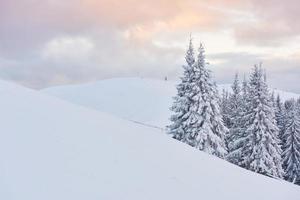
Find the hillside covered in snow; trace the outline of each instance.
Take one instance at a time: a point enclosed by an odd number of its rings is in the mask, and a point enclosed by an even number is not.
[[[173,99],[172,99],[176,94],[176,82],[137,78],[116,78],[84,84],[52,87],[45,89],[42,91],[55,96],[64,99],[70,102],[115,115],[119,117],[143,123],[150,126],[157,127],[162,129],[170,123],[169,118],[171,114],[170,109]],[[284,101],[291,98],[300,98],[299,94],[278,90],[274,90],[275,95],[279,94]],[[218,85],[220,93],[224,90],[231,91],[231,85],[229,84]]]
[[[150,128],[143,126],[97,111],[72,104],[33,90],[28,89],[5,82],[0,82],[1,111],[0,116],[2,123],[0,127],[1,138],[0,143],[0,199],[11,200],[50,200],[115,199],[194,199],[200,197],[206,199],[265,199],[276,200],[297,198],[300,194],[299,187],[286,182],[273,179],[247,171],[222,160],[198,151]]]

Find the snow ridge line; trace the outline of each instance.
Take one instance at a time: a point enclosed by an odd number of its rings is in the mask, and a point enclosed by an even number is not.
[[[137,121],[133,120],[128,120],[130,121],[136,124],[137,124],[148,127],[155,129],[157,129],[164,132],[166,130],[164,128],[149,124]]]

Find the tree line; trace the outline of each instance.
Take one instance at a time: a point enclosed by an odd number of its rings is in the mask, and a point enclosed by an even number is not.
[[[172,108],[171,123],[167,128],[168,132],[174,138],[200,150],[227,160],[232,163],[244,168],[261,174],[280,179],[284,179],[293,183],[300,184],[300,99],[296,100],[293,99],[282,102],[279,95],[275,97],[274,93],[271,93],[267,83],[267,76],[261,65],[255,65],[251,72],[248,80],[244,77],[243,81],[240,81],[239,77],[236,73],[232,86],[232,91],[223,91],[222,95],[219,95],[217,87],[212,78],[212,72],[208,69],[203,45],[201,43],[196,56],[192,40],[190,39],[185,58],[186,63],[183,67],[184,71],[180,82],[177,86],[177,94],[174,98]]]

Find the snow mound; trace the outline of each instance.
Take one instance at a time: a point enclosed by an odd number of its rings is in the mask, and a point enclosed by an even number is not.
[[[258,199],[271,200],[294,199],[300,196],[300,191],[299,187],[286,182],[273,179],[248,171],[189,147],[149,128],[99,112],[69,103],[33,90],[27,89],[4,82],[0,82],[0,119],[1,123],[0,130],[0,199],[11,200],[64,200],[68,199],[77,200],[86,199],[90,200],[109,199],[113,200],[126,199],[130,200],[151,199],[155,200],[176,199],[201,199],[247,200]]]
[[[85,84],[77,85],[61,86],[44,89],[43,92],[59,97],[73,103],[81,105],[104,112],[112,114],[119,117],[139,122],[151,126],[162,128],[169,124],[169,118],[171,114],[169,109],[171,106],[173,101],[172,97],[176,96],[176,82],[137,78],[116,78]],[[275,94],[280,94],[283,99],[298,98],[300,95],[276,90],[274,90]],[[231,91],[231,84],[218,85],[221,93],[223,89]]]

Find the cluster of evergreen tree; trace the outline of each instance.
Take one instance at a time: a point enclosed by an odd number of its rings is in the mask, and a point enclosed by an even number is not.
[[[231,93],[227,92],[222,96],[221,105],[223,118],[228,122],[226,124],[229,129],[229,133],[226,138],[228,152],[226,159],[231,162],[244,168],[269,176],[279,178],[283,178],[293,183],[300,184],[300,99],[297,101],[292,99],[282,103],[281,99],[279,95],[275,98],[274,93],[270,93],[266,81],[266,76],[261,67],[255,66],[248,82],[244,79],[243,83],[240,85],[237,74],[233,83]]]
[[[231,92],[225,91],[219,97],[216,85],[212,80],[211,72],[207,67],[203,46],[201,43],[196,57],[194,50],[192,40],[191,39],[189,45],[185,59],[187,64],[183,66],[184,72],[180,83],[177,87],[177,94],[174,98],[174,103],[171,109],[173,113],[171,117],[171,125],[168,126],[168,132],[176,139],[203,151],[227,160],[230,162],[252,171],[276,178],[285,179],[300,185],[300,100],[289,100],[282,103],[279,95],[275,98],[274,93],[271,94],[266,81],[266,75],[261,66],[255,66],[251,72],[249,80],[244,79],[241,84],[237,73],[233,82]]]
[[[280,135],[282,151],[282,156],[283,168],[285,172],[284,176],[286,180],[300,185],[300,99],[297,101],[293,99],[289,100],[282,104],[278,96],[276,103],[276,108],[277,112],[276,119],[278,126],[280,130]]]
[[[227,137],[228,151],[227,160],[233,163],[250,170],[273,177],[282,178],[283,174],[281,156],[279,133],[275,117],[275,108],[266,82],[265,75],[261,67],[255,66],[251,74],[249,82],[244,81],[243,88],[243,93],[238,88],[240,88],[237,76],[232,87],[233,91],[230,95],[228,100],[221,100],[224,102],[228,101],[227,104],[231,105],[233,104],[238,106],[229,108],[229,114],[232,122],[232,126]]]

